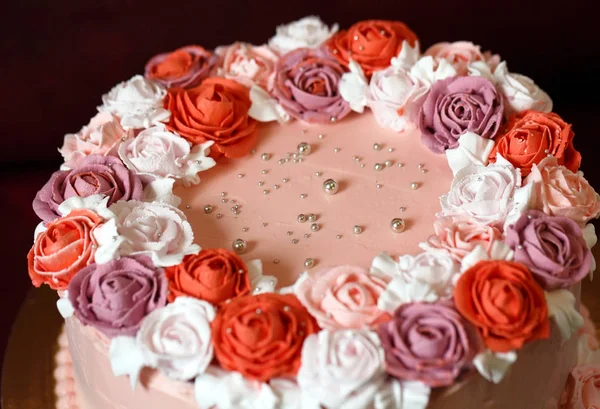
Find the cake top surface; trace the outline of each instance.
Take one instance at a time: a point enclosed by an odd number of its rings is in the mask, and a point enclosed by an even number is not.
[[[257,46],[239,42],[210,51],[194,44],[150,58],[143,74],[118,84],[103,96],[98,112],[80,132],[66,135],[60,152],[66,161],[37,194],[32,206],[41,219],[27,265],[34,286],[46,284],[59,292],[58,308],[63,316],[77,319],[110,341],[110,360],[115,376],[128,375],[133,387],[145,366],[177,381],[195,380],[195,396],[201,408],[231,408],[243,401],[248,407],[307,408],[333,407],[418,409],[426,407],[432,390],[462,385],[474,374],[498,384],[526,345],[548,339],[554,330],[567,340],[583,324],[572,290],[596,267],[590,249],[597,240],[590,220],[600,214],[600,198],[578,170],[582,157],[573,145],[574,129],[552,110],[552,99],[527,76],[510,72],[501,57],[469,42],[437,43],[422,53],[417,35],[401,21],[363,20],[344,31],[311,17],[278,27],[268,44]]]

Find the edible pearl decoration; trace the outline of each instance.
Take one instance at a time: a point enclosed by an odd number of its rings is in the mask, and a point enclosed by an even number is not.
[[[310,268],[314,267],[315,263],[314,259],[310,258],[307,258],[304,262],[304,267],[309,268],[310,270]]]
[[[394,233],[400,233],[404,231],[406,226],[404,220],[400,218],[395,218],[391,221],[390,226],[391,228]]]
[[[315,232],[319,230],[320,228],[320,226],[316,223],[312,223],[310,227],[311,231]]]
[[[382,146],[381,144],[377,143],[376,142],[373,146],[373,148],[376,152],[377,151],[381,150]]]
[[[337,182],[333,179],[327,179],[323,184],[323,188],[326,194],[331,195],[335,195],[338,191],[339,187]]]
[[[247,244],[245,240],[237,238],[232,244],[232,247],[236,254],[243,254],[246,252],[247,248]]]
[[[305,142],[301,142],[298,146],[297,148],[300,155],[307,156],[310,154],[312,149],[310,144],[309,144]]]
[[[387,167],[391,167],[393,165],[393,161],[391,160],[386,160],[385,162],[385,166]]]
[[[308,220],[307,219],[306,215],[303,214],[299,214],[297,217],[297,221],[300,223],[304,223]]]
[[[261,156],[261,160],[264,161],[268,161],[271,157],[272,156],[268,153],[263,153]]]
[[[308,195],[304,193],[300,195],[301,200],[302,199],[305,199],[307,196]]]
[[[375,163],[374,166],[374,170],[376,171],[380,171],[384,169],[384,165],[380,163]]]
[[[207,214],[211,213],[213,210],[213,209],[212,205],[205,205],[204,208],[204,213]]]
[[[419,188],[419,183],[415,182],[412,182],[410,186],[412,190],[415,190]]]
[[[353,226],[353,233],[358,235],[362,233],[363,229],[361,226],[357,225]]]
[[[316,215],[311,213],[311,214],[308,215],[308,221],[311,222],[315,222],[317,220],[317,216]]]

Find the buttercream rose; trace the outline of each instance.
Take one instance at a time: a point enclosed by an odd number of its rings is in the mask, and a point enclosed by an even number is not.
[[[495,163],[487,166],[475,165],[466,166],[457,172],[451,186],[449,193],[444,195],[440,199],[443,216],[464,216],[469,217],[482,224],[501,226],[509,216],[518,218],[519,210],[527,208],[530,201],[531,187],[520,188],[521,184],[520,172],[502,158]]]
[[[219,74],[227,78],[232,79],[240,83],[249,88],[253,85],[257,85],[268,91],[272,90],[275,76],[275,66],[280,57],[268,46],[264,45],[260,46],[256,46],[246,43],[237,42],[228,46],[217,48],[215,52],[221,59],[219,66]]]
[[[473,359],[481,349],[481,342],[475,330],[455,309],[451,302],[439,302],[437,303],[411,303],[400,306],[395,312],[392,320],[379,325],[378,332],[385,354],[386,371],[391,375],[402,380],[420,381],[431,387],[440,387],[452,385],[461,374],[473,369]]]
[[[510,118],[506,127],[495,140],[496,144],[490,156],[490,162],[495,162],[496,155],[499,153],[521,171],[522,176],[526,177],[531,171],[532,166],[538,163],[549,155],[554,156],[559,164],[574,172],[578,170],[581,163],[581,154],[574,149],[573,142],[574,134],[570,125],[565,122],[556,113],[546,113],[535,111],[525,111]]]
[[[168,121],[170,116],[170,112],[163,108],[163,101],[166,95],[166,89],[159,84],[153,81],[146,79],[142,75],[137,75],[126,81],[120,83],[115,86],[106,94],[102,96],[103,105],[97,108],[101,112],[105,112],[110,113],[120,118],[121,125],[126,128],[131,128],[136,129],[149,127],[152,125]]]
[[[153,203],[133,201],[120,201],[111,206],[110,210],[116,215],[117,230],[123,241],[119,249],[120,255],[143,255],[150,256],[154,264],[158,266],[173,266],[181,263],[186,254],[196,254],[201,248],[193,243],[194,237],[192,229],[184,213],[175,207],[164,203]]]
[[[193,45],[180,48],[172,52],[159,54],[151,58],[147,63],[145,69],[145,76],[159,83],[167,88],[172,88],[176,87],[189,88],[199,84],[201,81],[209,76],[212,70],[217,64],[218,58],[202,47],[197,45]]]
[[[307,122],[316,122],[325,123],[342,119],[351,111],[349,104],[341,97],[338,87],[344,68],[323,49],[311,49],[303,48],[291,52],[281,57],[277,65],[275,81],[272,93],[284,110],[294,117]]]
[[[214,349],[217,360],[224,369],[241,373],[246,378],[265,382],[272,378],[282,376],[295,376],[300,366],[302,345],[306,337],[318,331],[318,326],[296,297],[290,294],[284,295],[273,293],[265,293],[260,295],[239,297],[221,306],[212,324]]]
[[[82,323],[92,326],[109,337],[120,335],[134,336],[139,328],[144,317],[149,313],[166,304],[167,281],[162,270],[154,267],[150,259],[145,257],[124,257],[105,264],[92,264],[80,270],[69,283],[68,290],[68,297],[74,309],[74,314]]]
[[[459,216],[460,217],[444,217],[436,219],[434,223],[434,228],[435,234],[430,236],[422,246],[426,249],[437,249],[447,251],[456,262],[460,263],[464,257],[472,251],[478,246],[482,246],[489,255],[491,253],[494,242],[503,238],[502,233],[496,227],[480,223],[473,219]]]
[[[284,54],[299,48],[316,48],[320,46],[332,36],[339,29],[336,23],[330,28],[316,16],[308,16],[299,20],[283,25],[277,26],[275,35],[269,41],[269,46],[280,53]]]
[[[37,194],[33,202],[33,208],[36,214],[45,222],[49,222],[59,217],[58,206],[67,199],[75,196],[84,197],[99,194],[109,197],[108,205],[120,200],[141,200],[143,195],[143,185],[139,176],[127,169],[119,159],[111,156],[107,157],[99,155],[90,155],[83,159],[79,166],[71,170],[55,172],[48,181]]]
[[[422,142],[435,153],[443,153],[447,149],[457,148],[459,136],[468,131],[475,133],[485,138],[494,138],[499,130],[503,116],[503,101],[490,81],[482,77],[469,76],[471,77],[453,77],[438,81],[433,84],[420,109],[418,116],[418,125],[421,131]]]
[[[595,409],[600,407],[600,365],[596,364],[588,364],[575,367],[568,377],[566,386],[560,401],[560,409]]]
[[[294,292],[300,301],[315,318],[321,327],[325,329],[342,329],[347,328],[362,329],[371,327],[389,319],[389,315],[377,307],[378,299],[389,281],[387,277],[377,274],[372,274],[360,267],[352,266],[339,266],[326,270],[314,272],[307,272],[300,277],[294,286]]]
[[[485,61],[484,55],[481,51],[481,47],[470,42],[466,41],[458,41],[453,43],[445,42],[437,43],[428,48],[423,55],[434,57],[437,61],[443,59],[449,62],[456,70],[458,75],[462,76],[467,75],[469,65],[477,61]]]
[[[339,408],[344,404],[355,400],[359,402],[372,402],[379,386],[383,384],[385,380],[383,351],[377,333],[370,331],[342,330],[335,331],[323,330],[316,334],[311,335],[305,340],[302,352],[302,362],[298,374],[297,379],[301,392],[316,402],[328,408]]]
[[[71,169],[78,166],[84,158],[92,154],[99,154],[105,156],[116,156],[117,149],[122,140],[129,138],[133,134],[129,131],[125,131],[120,124],[119,119],[110,114],[101,112],[97,114],[90,120],[89,124],[83,127],[79,133],[65,135],[63,145],[59,150],[65,161],[62,168]]]
[[[540,211],[532,210],[522,215],[515,224],[507,229],[505,242],[514,250],[514,260],[527,266],[536,279],[546,291],[550,291],[562,288],[567,288],[583,279],[589,274],[592,264],[592,254],[585,242],[582,231],[577,223],[567,218],[549,216]]]
[[[176,132],[193,144],[199,144],[209,141],[214,141],[214,151],[229,158],[237,158],[245,156],[254,146],[257,140],[256,129],[256,121],[248,116],[248,112],[251,105],[248,88],[232,80],[220,78],[210,78],[205,80],[198,86],[188,89],[176,88],[170,89],[165,101],[165,107],[173,113],[167,126],[169,130]]]
[[[510,110],[517,112],[521,112],[527,110],[532,110],[546,112],[551,112],[553,105],[552,101],[546,92],[545,92],[530,78],[521,74],[509,72],[507,66],[506,62],[502,62],[495,69],[493,75],[497,86],[505,98],[505,103]]]
[[[505,261],[481,261],[463,273],[456,284],[454,295],[457,310],[469,321],[477,327],[487,347],[494,352],[505,352],[522,348],[526,342],[548,338],[550,333],[550,326],[548,316],[548,309],[543,289],[537,283],[529,270],[523,264]]]
[[[208,156],[213,142],[209,141],[192,147],[189,142],[178,135],[170,132],[162,124],[143,130],[134,138],[123,142],[119,147],[118,154],[125,166],[136,173],[148,175],[158,178],[172,178],[181,180],[186,186],[199,183],[200,179],[197,173],[214,167],[216,163],[214,159]]]
[[[182,263],[166,269],[166,275],[169,282],[169,288],[170,292],[168,297],[170,302],[181,296],[189,296],[204,300],[216,305],[233,298],[249,294],[251,289],[251,281],[245,264],[239,256],[231,251],[224,249],[217,248],[215,249],[204,249],[195,255],[189,255],[184,258]]]
[[[356,23],[347,30],[341,31],[333,36],[327,43],[329,49],[340,63],[347,67],[350,59],[356,61],[361,67],[366,76],[370,78],[373,72],[388,67],[392,58],[397,56],[402,48],[403,41],[407,41],[411,47],[415,47],[418,40],[416,34],[404,23],[397,21],[375,20],[367,20]]]
[[[104,219],[91,210],[83,209],[77,209],[64,216],[49,223],[46,230],[38,234],[32,247],[27,256],[29,275],[34,286],[39,287],[43,284],[48,284],[53,290],[65,290],[73,276],[82,268],[94,262],[94,255],[97,244],[92,234],[95,228],[104,222]]]
[[[580,172],[575,173],[563,166],[559,166],[557,159],[553,157],[547,157],[538,164],[533,166],[531,173],[525,182],[534,186],[534,196],[533,207],[551,216],[560,216],[570,218],[583,227],[588,221],[600,215],[600,203],[599,196]]]

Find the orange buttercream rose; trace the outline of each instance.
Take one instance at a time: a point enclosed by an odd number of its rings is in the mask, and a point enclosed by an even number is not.
[[[355,24],[345,31],[341,31],[328,40],[327,45],[339,62],[347,67],[350,59],[358,63],[362,68],[366,76],[370,77],[373,72],[390,66],[390,60],[398,55],[401,50],[404,39],[413,47],[418,40],[416,34],[405,24],[397,21],[375,20],[366,20]]]
[[[105,220],[91,210],[84,209],[72,210],[67,216],[57,219],[47,225],[47,230],[37,235],[33,246],[28,254],[28,272],[34,286],[39,287],[45,283],[55,290],[65,290],[73,276],[82,268],[94,262],[94,257],[96,242],[92,235],[92,231]]]
[[[522,112],[511,117],[501,136],[496,138],[496,144],[490,156],[490,161],[495,162],[497,153],[499,153],[516,167],[521,169],[522,176],[526,177],[531,171],[532,166],[538,163],[548,155],[556,157],[559,165],[563,165],[574,173],[579,169],[581,162],[581,155],[573,146],[574,133],[570,124],[566,124],[558,114],[530,110]]]
[[[212,323],[212,332],[215,355],[219,363],[224,369],[241,373],[246,378],[263,382],[275,377],[295,376],[300,366],[302,346],[306,337],[319,331],[316,321],[304,308],[295,296],[290,294],[263,293],[258,295],[240,297],[222,305]]]
[[[547,304],[545,298],[544,292],[527,268],[523,264],[505,261],[481,261],[461,275],[454,290],[454,298],[458,311],[468,320],[478,328],[487,347],[491,350],[497,352],[505,352],[521,348],[526,342],[549,337],[550,329]]]
[[[165,108],[171,112],[170,120],[167,126],[169,130],[176,132],[193,144],[200,144],[209,140],[214,141],[212,150],[229,158],[237,158],[245,156],[252,149],[256,142],[256,121],[248,116],[248,112],[251,105],[248,88],[232,80],[220,78],[208,78],[199,85],[190,89],[176,88],[170,89],[165,100]]]
[[[224,249],[205,249],[195,255],[187,255],[181,264],[165,269],[169,285],[168,301],[173,302],[178,296],[189,296],[204,300],[214,304],[219,304],[229,299],[250,294],[251,284],[247,269],[241,258],[231,251]]]
[[[204,79],[208,77],[218,61],[218,57],[200,46],[192,45],[180,48],[172,52],[159,54],[150,59],[146,65],[145,74],[147,78],[157,81],[167,88],[180,87],[189,88],[199,84]]]

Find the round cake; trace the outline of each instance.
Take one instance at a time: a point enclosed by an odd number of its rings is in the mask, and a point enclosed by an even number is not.
[[[267,44],[257,46],[240,42],[210,50],[195,44],[151,57],[142,74],[118,84],[103,96],[97,114],[77,133],[66,135],[60,152],[65,162],[34,197],[33,208],[41,220],[28,259],[29,276],[36,287],[46,284],[58,292],[57,308],[64,318],[71,359],[60,358],[73,367],[72,397],[58,406],[83,409],[173,408],[178,409],[529,409],[590,408],[595,395],[588,385],[600,376],[600,352],[580,310],[580,283],[596,268],[590,249],[597,240],[591,220],[600,214],[599,196],[580,173],[581,156],[573,144],[573,128],[552,110],[552,99],[527,76],[510,72],[502,58],[469,42],[437,43],[421,52],[418,36],[402,21],[364,20],[342,31],[311,16],[279,27]]]

